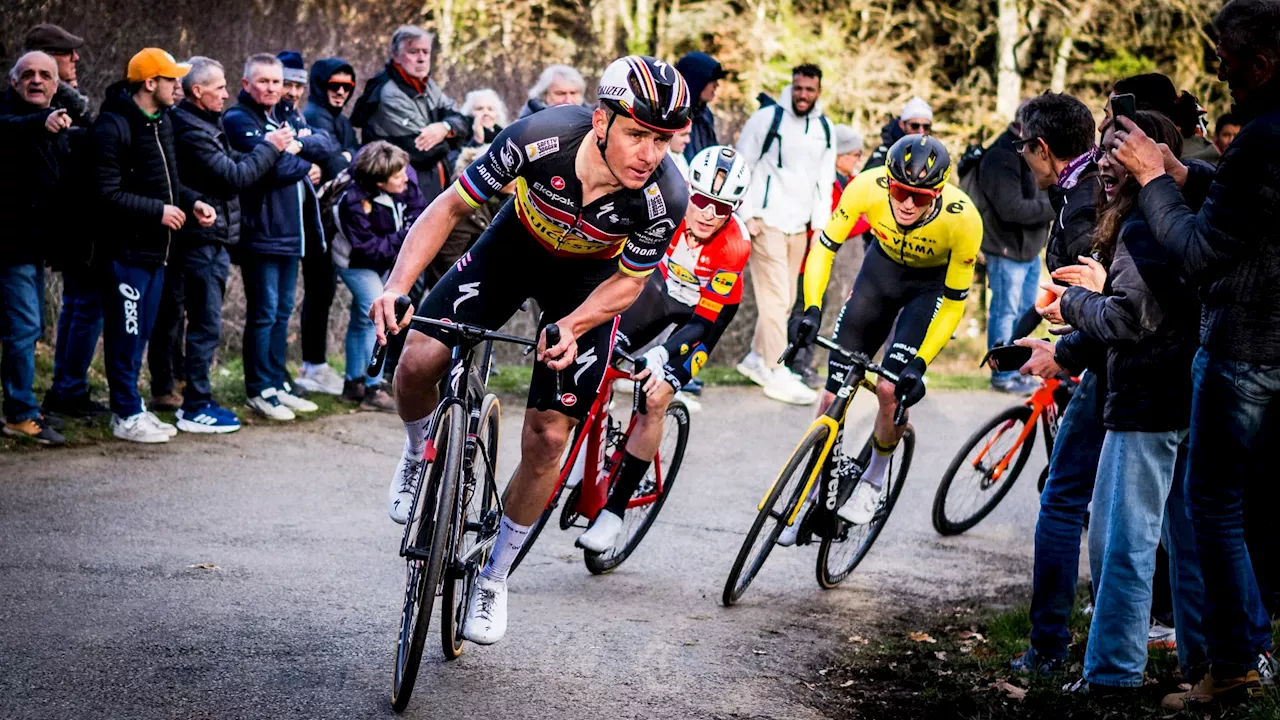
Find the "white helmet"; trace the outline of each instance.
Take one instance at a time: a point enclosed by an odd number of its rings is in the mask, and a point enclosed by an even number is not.
[[[734,149],[726,146],[710,146],[697,153],[690,163],[689,176],[689,184],[693,191],[719,200],[736,208],[747,192],[751,175],[747,160]]]

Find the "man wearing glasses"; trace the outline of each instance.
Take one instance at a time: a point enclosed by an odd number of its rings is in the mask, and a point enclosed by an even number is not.
[[[899,140],[888,150],[885,167],[863,172],[848,185],[831,220],[808,252],[804,285],[805,313],[790,329],[789,340],[800,348],[814,343],[821,321],[821,307],[835,253],[861,218],[866,220],[876,241],[869,249],[836,325],[833,338],[845,348],[870,355],[883,345],[892,330],[894,337],[881,365],[899,378],[897,384],[883,377],[876,386],[880,409],[875,422],[873,457],[849,500],[836,512],[854,525],[870,522],[881,500],[885,468],[905,429],[894,424],[894,415],[899,401],[908,407],[923,399],[925,366],[944,348],[961,320],[983,234],[981,218],[971,199],[957,187],[946,183],[952,169],[949,153],[938,139],[914,133]],[[819,411],[830,405],[852,367],[833,354],[830,360],[826,390]],[[779,543],[794,542],[794,533],[784,533]]]
[[[882,127],[881,134],[882,142],[871,155],[863,169],[864,171],[883,166],[890,147],[903,137],[909,134],[932,135],[933,112],[926,100],[914,95],[904,106],[899,116],[891,120]]]
[[[313,130],[322,130],[329,133],[335,140],[338,146],[322,166],[324,183],[333,178],[350,163],[360,145],[350,119],[343,114],[343,110],[353,96],[356,85],[355,72],[352,65],[344,59],[333,57],[319,60],[312,65],[310,72],[310,99],[303,111],[304,117]]]

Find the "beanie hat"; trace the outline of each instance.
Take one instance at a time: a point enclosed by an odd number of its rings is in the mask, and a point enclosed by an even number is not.
[[[287,82],[294,82],[303,84],[307,84],[308,80],[305,64],[301,53],[294,51],[282,51],[276,55],[283,65],[283,79]]]
[[[841,124],[837,124],[834,129],[836,151],[837,155],[843,155],[863,149],[863,137],[850,126]]]
[[[906,104],[903,108],[900,118],[904,120],[913,119],[917,118],[932,121],[933,119],[933,113],[928,103],[918,96],[913,96]]]

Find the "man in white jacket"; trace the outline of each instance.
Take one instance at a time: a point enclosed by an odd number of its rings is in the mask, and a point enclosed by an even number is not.
[[[823,229],[830,215],[836,153],[832,125],[823,114],[819,98],[821,91],[821,69],[807,63],[793,69],[793,82],[783,90],[778,105],[762,107],[745,123],[736,150],[752,162],[752,184],[740,210],[752,238],[751,275],[758,315],[751,351],[737,369],[762,387],[768,397],[785,402],[806,405],[815,401],[816,393],[804,385],[800,378],[777,362],[786,347],[786,323],[797,291],[797,280],[807,249],[807,228]]]

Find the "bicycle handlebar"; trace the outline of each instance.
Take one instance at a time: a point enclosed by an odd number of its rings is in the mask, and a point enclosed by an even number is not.
[[[485,328],[464,323],[458,323],[415,315],[410,317],[410,322],[438,328],[476,344],[488,340],[507,342],[536,349],[537,341],[489,330]],[[367,374],[371,377],[379,376],[383,368],[390,340],[386,344],[376,345],[367,368]],[[401,295],[395,302],[396,321],[401,321],[412,303],[408,297]]]
[[[897,384],[898,376],[872,361],[870,357],[860,352],[850,351],[832,340],[822,336],[817,336],[815,343],[841,356],[855,366],[872,372]],[[780,358],[779,363],[786,366],[801,348],[794,344],[789,344]]]

